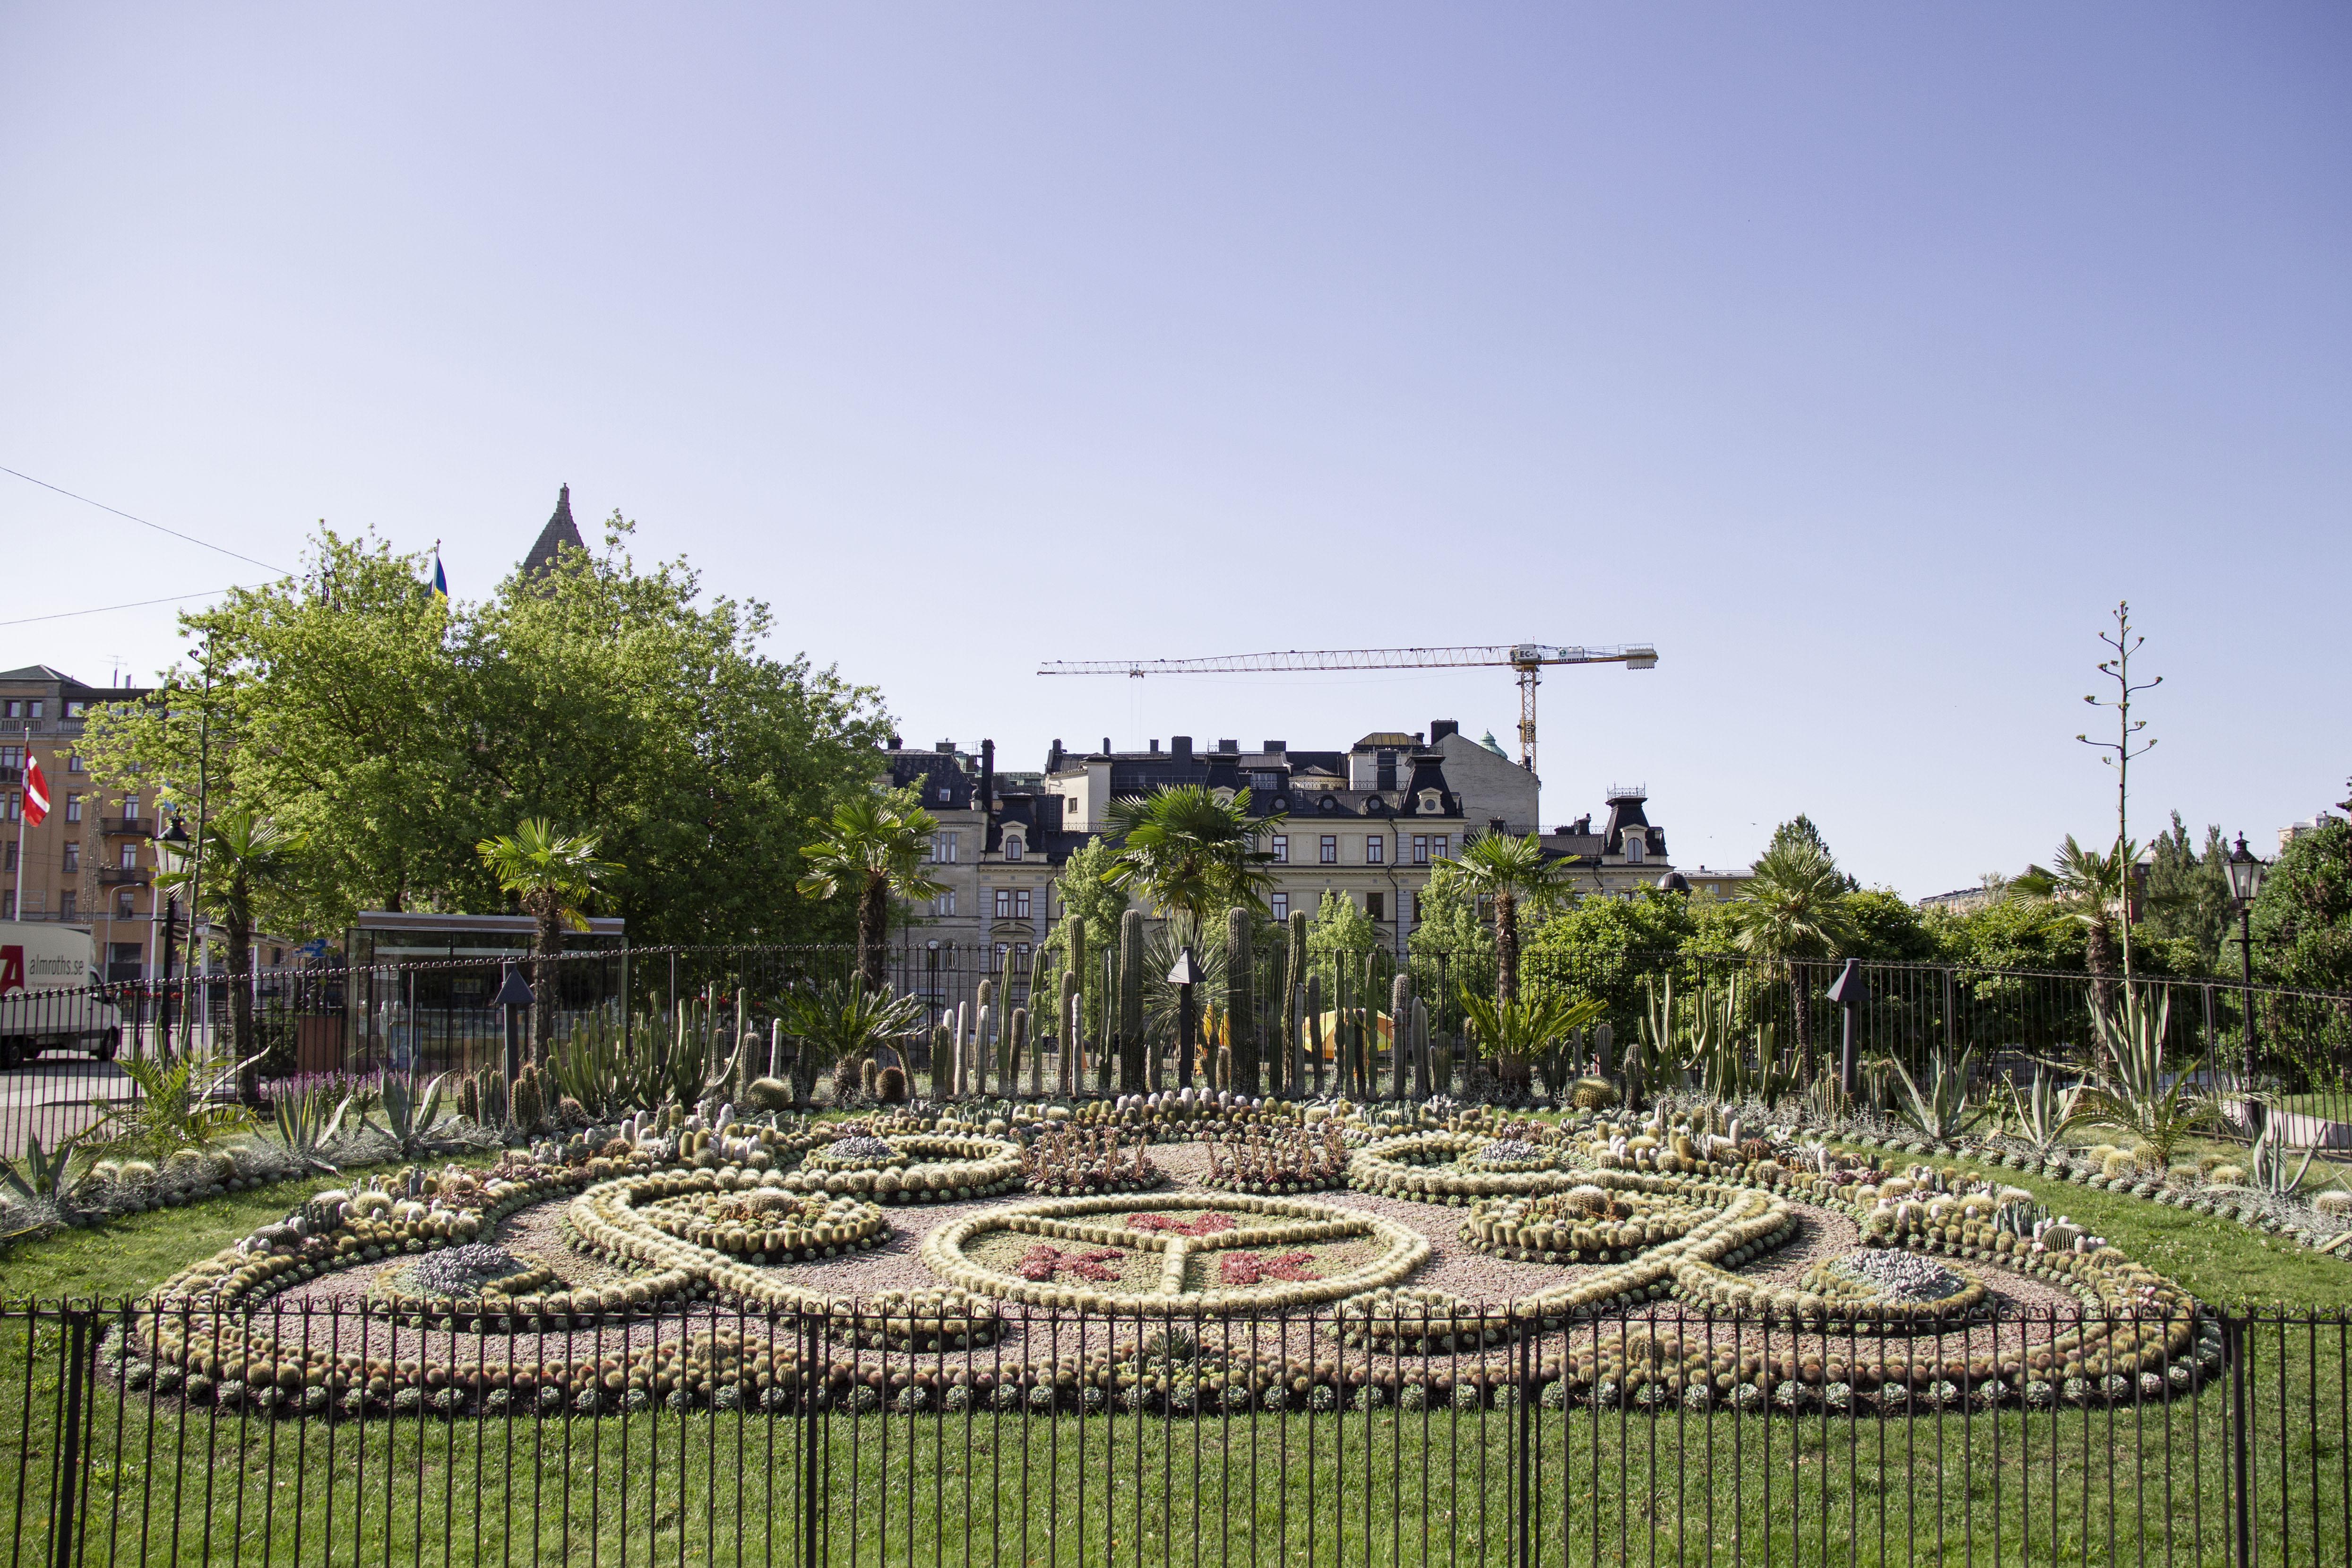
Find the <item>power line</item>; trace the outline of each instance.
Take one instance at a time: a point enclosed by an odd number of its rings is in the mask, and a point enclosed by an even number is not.
[[[0,471],[166,534],[283,575],[291,575],[285,569],[168,527],[156,523],[5,466],[0,466]]]
[[[0,621],[1,627],[89,615],[170,603],[182,603],[192,599],[215,596],[232,590],[226,588],[188,595],[170,596],[144,601]]]

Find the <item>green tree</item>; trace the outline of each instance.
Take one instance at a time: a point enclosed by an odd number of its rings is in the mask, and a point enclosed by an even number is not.
[[[249,1104],[257,1100],[258,1054],[253,1015],[253,937],[259,901],[273,884],[285,876],[299,841],[296,836],[240,803],[216,812],[203,826],[189,864],[158,878],[158,887],[193,889],[196,906],[220,921],[226,931],[232,1049],[238,1067],[240,1098]]]
[[[1129,896],[1105,880],[1115,860],[1115,848],[1098,834],[1068,856],[1055,888],[1063,913],[1053,925],[1043,951],[1055,956],[1056,967],[1066,967],[1070,963],[1072,932],[1082,929],[1089,972],[1079,976],[1086,992],[1087,1015],[1097,1028],[1107,1028],[1106,1011],[1109,1005],[1099,971],[1101,956],[1116,950],[1119,922],[1129,903]]]
[[[1630,899],[1585,898],[1549,918],[1528,938],[1522,961],[1523,984],[1530,994],[1557,994],[1570,1000],[1591,998],[1606,1005],[1605,1019],[1621,1040],[1632,1041],[1645,1005],[1649,986],[1656,978],[1673,973],[1684,952],[1708,950],[1699,934],[1705,921],[1727,906],[1643,888]]]
[[[1470,838],[1458,857],[1438,861],[1430,881],[1446,894],[1486,903],[1490,911],[1495,937],[1496,1001],[1507,1004],[1518,995],[1521,943],[1520,910],[1523,903],[1539,914],[1567,897],[1570,873],[1563,863],[1546,859],[1537,835],[1519,837],[1490,831]]]
[[[1181,918],[1185,942],[1200,943],[1208,921],[1238,904],[1263,917],[1266,910],[1264,893],[1274,883],[1273,855],[1256,847],[1259,835],[1280,831],[1286,818],[1278,814],[1256,819],[1249,816],[1246,795],[1222,800],[1201,785],[1170,785],[1148,796],[1118,798],[1111,802],[1107,816],[1119,845],[1101,879],[1115,889],[1140,892],[1156,910]]]
[[[1849,905],[1849,880],[1817,841],[1779,837],[1756,863],[1743,897],[1726,907],[1731,941],[1738,951],[1775,963],[1827,960],[1847,952],[1858,931]],[[1791,1021],[1809,1079],[1812,1075],[1811,988],[1799,970],[1790,972]]]
[[[1308,931],[1308,956],[1311,968],[1326,975],[1327,983],[1335,984],[1342,964],[1349,960],[1360,961],[1380,946],[1379,929],[1350,896],[1341,891],[1325,890]]]
[[[556,974],[552,962],[562,951],[566,931],[587,930],[586,908],[599,886],[615,868],[596,858],[597,842],[592,836],[559,834],[545,818],[525,817],[511,834],[488,837],[477,843],[476,852],[502,892],[512,895],[535,925],[532,1027],[534,1059],[543,1059],[550,1047]]]
[[[2201,854],[2189,837],[2179,811],[2171,813],[2169,828],[2153,839],[2141,935],[2144,941],[2166,942],[2175,949],[2185,971],[2201,974],[2219,973],[2223,943],[2231,936],[2235,920],[2224,866],[2229,853],[2218,826],[2208,826]]]
[[[849,891],[856,900],[856,966],[863,984],[872,992],[884,988],[890,898],[926,900],[947,889],[925,870],[938,821],[904,790],[873,794],[844,803],[833,810],[828,836],[802,848],[811,866],[797,886],[804,896],[826,900]]]
[[[2060,916],[2083,927],[2086,966],[2094,980],[2095,999],[2102,1010],[2115,1010],[2114,983],[2121,973],[2119,933],[2123,929],[2125,879],[2137,849],[2126,840],[2110,853],[2081,845],[2070,833],[2062,843],[2050,868],[2035,863],[2010,883],[2010,897],[2042,900]]]
[[[1852,932],[1843,956],[1874,962],[1926,962],[1934,960],[1937,946],[1916,906],[1887,889],[1864,889],[1849,891],[1843,906]]]
[[[1462,987],[1486,995],[1494,994],[1496,964],[1495,936],[1491,925],[1480,917],[1475,900],[1456,886],[1433,881],[1423,891],[1415,922],[1408,940],[1408,951],[1421,974],[1420,984],[1438,1016],[1458,1005],[1454,997]],[[1523,946],[1522,976],[1526,975],[1526,957]]]
[[[2352,823],[2337,817],[2295,837],[2284,847],[2265,877],[2252,913],[2255,961],[2260,976],[2272,984],[2308,990],[2352,992]]]

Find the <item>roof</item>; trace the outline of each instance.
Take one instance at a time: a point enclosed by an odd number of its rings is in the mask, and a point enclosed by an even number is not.
[[[54,681],[78,686],[81,683],[52,667],[36,664],[0,673],[0,680],[16,681]]]
[[[585,552],[586,546],[573,521],[569,498],[569,485],[562,485],[557,507],[522,563],[521,569],[526,575],[540,576],[551,570],[557,562],[560,547],[566,545]]]

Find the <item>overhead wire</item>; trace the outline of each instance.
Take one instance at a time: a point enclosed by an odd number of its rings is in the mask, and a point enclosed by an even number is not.
[[[238,585],[225,588],[112,605],[43,615],[0,621],[0,626],[7,626],[171,603],[180,603],[194,599],[210,597],[229,592]]]
[[[145,519],[0,464],[0,471],[168,535],[283,575],[291,575],[284,568]]]

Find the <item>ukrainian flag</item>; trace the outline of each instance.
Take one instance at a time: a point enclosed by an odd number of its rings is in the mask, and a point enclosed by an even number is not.
[[[432,582],[432,591],[436,599],[446,605],[449,600],[445,571],[436,546]]]

